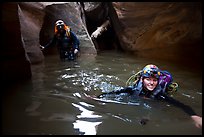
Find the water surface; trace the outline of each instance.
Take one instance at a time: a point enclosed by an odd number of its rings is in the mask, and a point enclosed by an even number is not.
[[[188,115],[180,109],[169,105],[164,102],[159,102],[151,100],[138,99],[134,102],[128,104],[128,101],[123,103],[113,102],[106,102],[94,100],[86,96],[96,96],[104,92],[108,92],[117,89],[122,88],[129,77],[141,69],[146,65],[152,63],[172,73],[175,82],[179,83],[179,89],[178,93],[174,94],[175,98],[190,106],[200,115],[202,115],[202,72],[183,67],[178,64],[174,64],[162,61],[145,58],[134,57],[125,54],[114,52],[107,52],[96,55],[83,55],[74,62],[64,62],[60,61],[58,55],[47,56],[42,64],[32,65],[32,70],[33,76],[31,81],[11,87],[9,93],[3,98],[2,111],[2,128],[3,134],[48,135],[202,135],[202,129],[196,128]],[[144,123],[141,123],[141,120],[148,120]]]

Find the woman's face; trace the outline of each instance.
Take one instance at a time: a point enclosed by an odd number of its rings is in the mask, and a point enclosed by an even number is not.
[[[145,88],[150,91],[153,91],[156,87],[158,83],[158,80],[157,79],[153,77],[148,77],[150,78],[144,78],[143,80],[143,84],[144,88]]]

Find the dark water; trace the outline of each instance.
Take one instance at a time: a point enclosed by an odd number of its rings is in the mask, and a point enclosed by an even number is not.
[[[152,63],[172,73],[174,80],[179,83],[179,89],[178,93],[174,94],[175,98],[192,107],[198,114],[202,116],[202,78],[201,71],[196,71],[189,68],[185,68],[176,64],[149,59],[141,58],[136,58],[123,54],[112,52],[110,53],[102,53],[96,56],[90,55],[83,55],[75,62],[61,62],[57,55],[46,57],[44,63],[32,66],[33,77],[31,82],[27,82],[22,85],[17,85],[11,88],[8,94],[3,98],[2,109],[2,130],[3,134],[47,135],[133,135],[202,135],[202,129],[196,128],[188,115],[180,109],[169,105],[163,102],[159,102],[151,100],[138,99],[135,103],[127,105],[128,102],[121,103],[115,102],[108,103],[94,100],[86,96],[88,95],[92,96],[123,87],[127,79],[146,65]]]

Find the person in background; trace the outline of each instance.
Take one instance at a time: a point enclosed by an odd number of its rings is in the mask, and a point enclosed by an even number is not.
[[[70,60],[74,60],[77,56],[80,49],[79,48],[79,44],[80,44],[78,39],[74,32],[70,29],[70,27],[65,24],[63,20],[57,20],[55,24],[55,32],[54,36],[51,40],[47,45],[43,46],[40,45],[41,50],[45,50],[44,49],[54,45],[57,45],[58,50],[60,55],[60,59],[63,60],[67,59]]]
[[[106,93],[103,93],[97,97],[99,98],[103,98],[109,95],[113,94],[117,94],[126,93],[131,96],[136,97],[142,97],[146,99],[152,99],[169,102],[168,103],[180,108],[189,115],[194,122],[196,127],[201,128],[202,128],[202,117],[198,116],[191,107],[184,104],[174,99],[171,95],[172,92],[176,92],[177,90],[178,84],[174,82],[173,81],[172,75],[167,71],[163,71],[159,69],[156,65],[151,64],[144,66],[143,70],[139,71],[136,75],[131,76],[126,83],[127,87],[117,90]]]

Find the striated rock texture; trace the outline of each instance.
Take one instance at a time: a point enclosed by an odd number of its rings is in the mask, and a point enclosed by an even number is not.
[[[120,49],[134,55],[141,56],[159,59],[159,60],[174,61],[193,67],[196,65],[201,68],[202,60],[202,9],[201,2],[111,2],[42,2],[6,2],[1,5],[3,44],[0,54],[2,58],[1,72],[3,80],[18,80],[17,76],[23,79],[32,77],[30,67],[31,64],[39,63],[43,61],[44,55],[53,53],[57,55],[56,48],[50,49],[43,53],[38,46],[47,44],[54,34],[54,24],[56,20],[63,19],[67,25],[69,25],[79,38],[80,42],[81,53],[90,54],[97,54],[96,47],[100,49],[109,49],[106,43],[111,43],[111,48]],[[96,39],[96,43],[94,43],[90,37],[91,33],[95,31],[103,23],[108,19],[110,21],[110,25],[102,36]],[[98,44],[98,46],[93,44]]]
[[[121,39],[122,43],[121,46],[124,50],[129,51],[139,56],[143,56],[156,58],[160,59],[176,61],[183,62],[194,62],[198,59],[199,65],[201,64],[202,30],[202,13],[201,2],[113,2],[116,11],[120,21],[122,25],[123,31],[121,34]]]
[[[105,31],[98,37],[94,39],[94,44],[98,51],[106,49],[121,49],[131,54],[136,55],[135,58],[139,56],[158,59],[159,60],[169,61],[180,64],[186,66],[193,67],[197,66],[200,67],[202,62],[201,58],[202,54],[202,12],[201,2],[111,2],[80,2],[84,10],[83,11],[83,21],[86,25],[88,31],[90,35],[103,25],[102,24],[107,20],[109,20],[110,24],[107,28],[107,31]],[[114,8],[113,11],[112,4]]]
[[[44,57],[44,56],[39,47],[39,34],[42,24],[45,13],[44,14],[43,9],[46,7],[40,3],[28,2],[22,2],[18,3],[19,9],[18,11],[19,15],[21,28],[22,38],[24,40],[25,46],[24,44],[25,50],[32,64],[38,63],[43,61]]]
[[[121,34],[121,29],[120,22],[117,15],[111,2],[80,2],[80,9],[82,17],[83,23],[86,25],[89,35],[91,35],[92,40],[97,50],[97,52],[100,52],[102,50],[113,50],[113,49],[117,50],[121,50],[120,42],[122,41],[118,40]],[[97,37],[92,37],[95,36]]]

